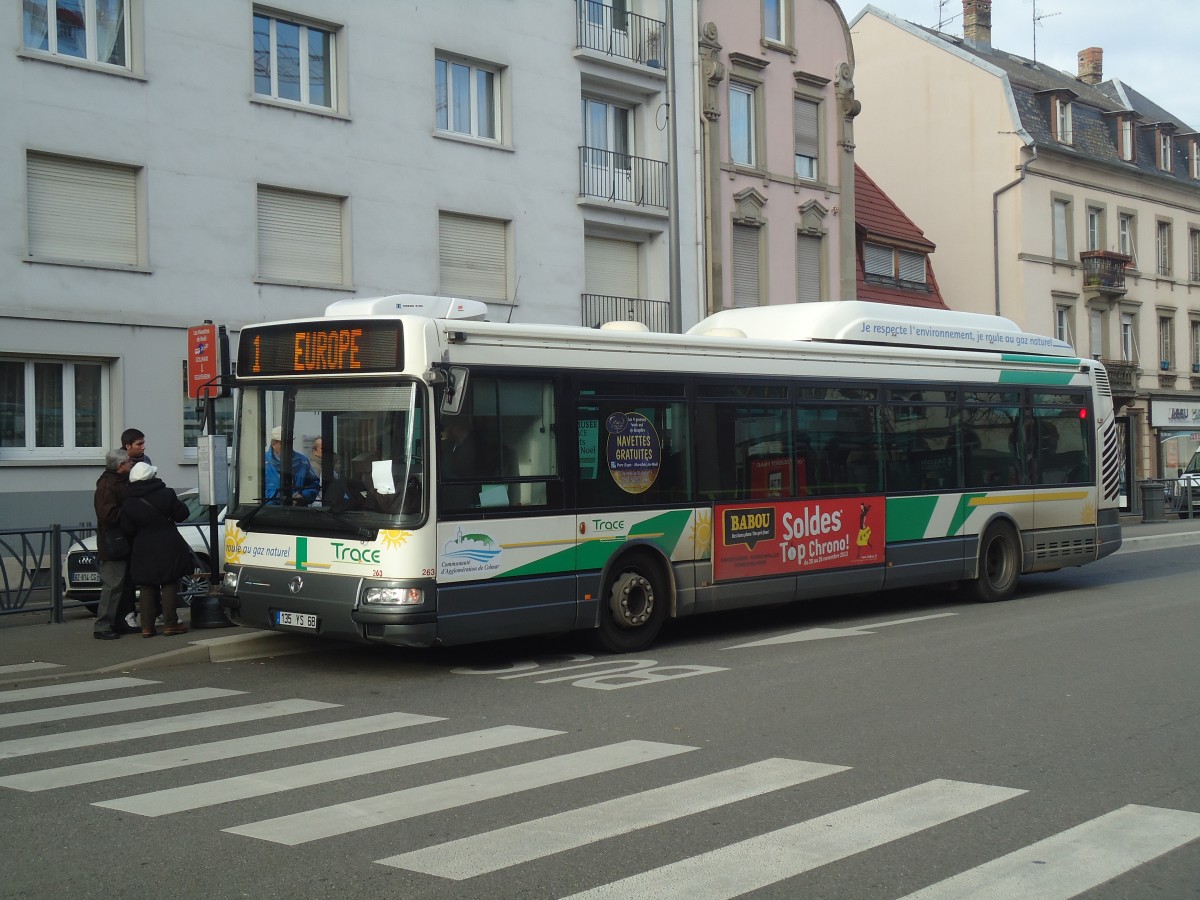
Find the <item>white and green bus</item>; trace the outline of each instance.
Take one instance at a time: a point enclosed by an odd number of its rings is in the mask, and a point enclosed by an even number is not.
[[[491,323],[473,301],[402,295],[335,302],[324,317],[246,327],[239,337],[234,491],[227,523],[221,603],[239,624],[343,639],[423,647],[586,629],[609,652],[637,651],[651,643],[667,620],[701,613],[922,585],[959,584],[981,601],[1013,595],[1020,575],[1092,563],[1120,547],[1117,437],[1106,370],[1058,340],[1026,333],[1004,318],[856,302],[820,303],[722,311],[682,335],[651,333],[631,322],[591,328]],[[318,486],[304,457],[318,436],[323,444]]]

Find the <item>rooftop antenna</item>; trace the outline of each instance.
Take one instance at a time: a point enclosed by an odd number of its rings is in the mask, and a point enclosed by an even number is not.
[[[1037,8],[1037,0],[1032,0],[1033,47],[1032,58],[1034,62],[1037,62],[1037,30],[1042,20],[1051,17],[1062,14],[1058,12],[1045,13],[1039,14]]]
[[[961,13],[951,16],[946,16],[945,11],[946,6],[949,4],[950,0],[939,0],[938,5],[938,20],[937,31],[943,34],[949,24],[959,17]]]

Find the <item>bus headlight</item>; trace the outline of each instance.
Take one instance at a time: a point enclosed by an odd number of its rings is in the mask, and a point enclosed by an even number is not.
[[[222,588],[233,593],[237,592],[240,574],[240,571],[232,569],[227,569],[224,574],[222,582]]]
[[[378,586],[376,587],[367,587],[362,596],[362,604],[367,605],[389,605],[393,606],[414,605],[420,605],[424,603],[424,589],[417,587],[400,587]]]

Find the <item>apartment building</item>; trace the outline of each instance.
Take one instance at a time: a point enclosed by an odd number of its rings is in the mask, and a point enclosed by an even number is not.
[[[22,14],[0,17],[0,72],[8,98],[0,144],[0,527],[92,520],[91,497],[105,452],[129,425],[147,432],[149,453],[169,485],[194,485],[197,410],[185,396],[186,327],[212,319],[236,335],[250,321],[321,315],[327,304],[344,297],[410,292],[477,298],[497,320],[591,325],[608,318],[635,318],[660,331],[687,328],[704,314],[696,143],[700,119],[694,98],[697,23],[692,5],[664,0],[540,0],[422,3],[411,0],[296,0],[267,6],[244,0],[23,0]],[[232,401],[222,400],[218,420],[228,424]]]
[[[1106,364],[1125,439],[1126,482],[1175,473],[1200,439],[1200,133],[1123,81],[1104,77],[1102,48],[1088,46],[1079,53],[1077,72],[1065,72],[1004,50],[992,43],[991,0],[963,0],[962,37],[919,26],[869,5],[851,23],[858,59],[854,84],[864,110],[856,123],[859,162],[938,245],[939,280],[944,297],[951,308],[1009,316],[1029,331],[1053,334]]]

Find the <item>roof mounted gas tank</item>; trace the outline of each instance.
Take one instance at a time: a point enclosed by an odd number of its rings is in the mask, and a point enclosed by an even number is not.
[[[398,294],[389,296],[343,299],[330,304],[325,308],[325,316],[333,317],[415,315],[439,319],[485,321],[487,317],[487,305],[481,302],[469,299],[413,294]]]

